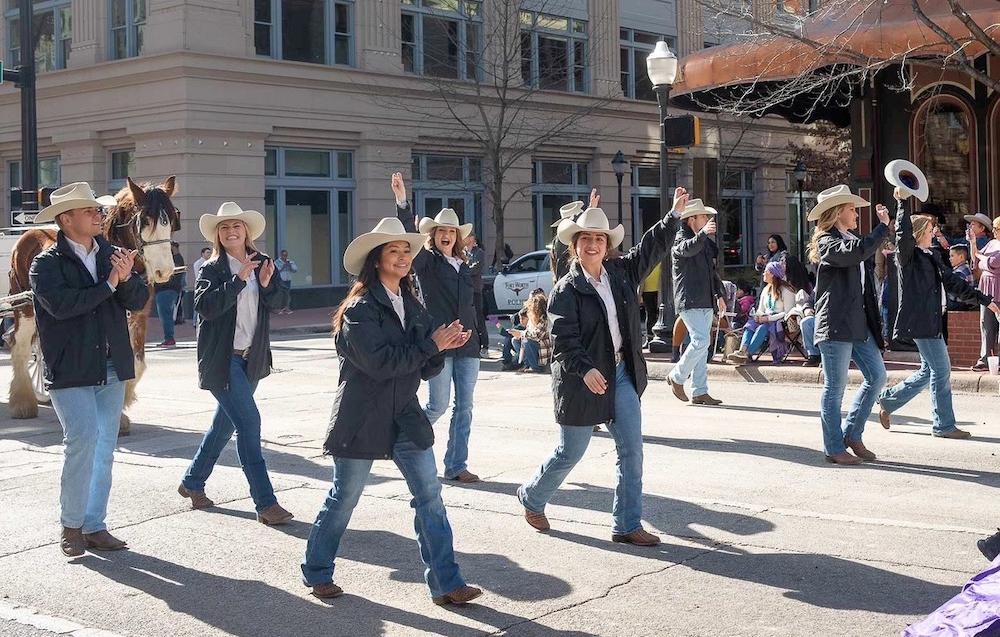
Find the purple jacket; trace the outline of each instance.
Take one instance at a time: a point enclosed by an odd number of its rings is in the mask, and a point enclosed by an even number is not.
[[[902,633],[903,637],[986,637],[1000,635],[1000,558],[996,558],[988,568],[972,578],[963,588],[961,592],[943,605],[925,619],[906,628]]]

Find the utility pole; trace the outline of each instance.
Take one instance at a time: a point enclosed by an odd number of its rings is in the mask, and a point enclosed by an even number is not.
[[[13,82],[21,91],[21,184],[22,210],[33,216],[39,208],[37,141],[36,80],[34,49],[33,16],[32,0],[19,0],[20,67],[14,70],[2,69],[2,78],[4,82]]]

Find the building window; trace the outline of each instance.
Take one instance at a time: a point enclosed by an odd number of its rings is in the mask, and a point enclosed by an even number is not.
[[[61,178],[59,156],[38,159],[38,187],[44,196],[60,186]],[[22,182],[20,161],[10,161],[8,165],[8,183],[11,195],[9,202],[9,210],[16,210],[21,208],[20,204],[21,200],[20,194]]]
[[[720,213],[724,215],[725,223],[722,247],[725,267],[740,267],[750,265],[752,258],[752,229],[754,196],[753,189],[753,169],[729,168],[724,171],[721,180],[721,198]]]
[[[952,95],[937,95],[925,101],[917,110],[913,117],[914,162],[921,167],[927,178],[930,194],[926,203],[920,204],[921,212],[938,217],[946,236],[961,237],[964,233],[965,223],[962,216],[973,214],[977,209],[977,136],[974,116],[971,108],[961,99]]]
[[[414,154],[412,167],[413,173],[413,200],[416,213],[425,216],[433,217],[443,208],[450,208],[456,211],[462,223],[472,223],[474,231],[482,244],[483,231],[483,206],[482,161],[476,157],[426,154]]]
[[[631,198],[632,208],[632,245],[636,244],[643,233],[662,219],[660,206],[659,165],[646,166],[634,165],[632,169],[632,194]],[[667,181],[670,192],[676,187],[677,179],[675,168],[669,166]]]
[[[522,77],[525,85],[540,89],[579,92],[587,92],[588,58],[587,52],[588,36],[588,25],[586,21],[527,11],[521,11],[521,55]]]
[[[33,27],[35,42],[35,57],[36,73],[66,68],[72,45],[72,16],[70,0],[35,0],[34,7]],[[20,20],[17,0],[8,0],[9,10],[5,13],[8,29],[8,36],[7,40],[9,44],[8,59],[11,67],[17,67],[21,65],[20,52]]]
[[[402,7],[401,24],[401,52],[404,70],[414,74],[453,79],[473,80],[481,78],[479,59],[482,47],[482,13],[480,0],[401,0]]]
[[[647,74],[645,60],[654,48],[657,41],[664,38],[671,50],[675,50],[675,41],[673,37],[663,36],[631,29],[620,29],[620,40],[621,84],[624,97],[642,100],[656,101],[652,85]]]
[[[111,29],[110,48],[110,58],[115,59],[121,59],[138,56],[142,53],[144,28],[146,23],[146,0],[110,0],[110,25]]]
[[[258,242],[258,247],[272,256],[286,249],[299,266],[299,271],[293,275],[293,285],[297,287],[312,287],[346,284],[350,277],[342,267],[342,256],[354,233],[354,202],[353,155],[352,151],[268,148],[265,152],[265,217],[267,221],[267,231]]]
[[[126,185],[126,177],[133,175],[135,166],[134,151],[130,150],[120,150],[110,152],[108,190],[110,194],[114,194]]]
[[[533,171],[532,197],[534,217],[536,249],[542,249],[553,240],[555,229],[550,226],[560,218],[559,210],[564,204],[578,200],[588,202],[590,193],[588,164],[584,162],[573,162],[540,160],[534,162]]]
[[[350,65],[354,64],[353,41],[353,2],[334,0],[254,0],[254,41],[257,55],[287,60],[313,63]]]

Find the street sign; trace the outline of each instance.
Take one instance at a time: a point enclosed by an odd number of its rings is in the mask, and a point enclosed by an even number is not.
[[[664,139],[665,145],[669,148],[674,148],[695,146],[701,144],[700,126],[700,122],[699,118],[693,115],[683,115],[664,118],[663,122],[664,130]]]
[[[27,212],[19,210],[12,210],[11,213],[12,225],[23,225],[32,224],[37,214],[37,211]]]

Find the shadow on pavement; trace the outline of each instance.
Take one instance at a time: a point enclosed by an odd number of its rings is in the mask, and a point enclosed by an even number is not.
[[[362,636],[385,634],[387,624],[397,624],[428,633],[453,636],[482,634],[481,630],[382,604],[351,594],[324,603],[307,598],[308,589],[303,586],[295,592],[286,591],[257,580],[236,579],[199,571],[148,555],[128,551],[100,557],[88,555],[80,564],[112,580],[161,600],[174,612],[184,614],[235,637],[259,637],[265,635],[294,635],[298,637]],[[483,596],[481,604],[474,604],[452,611],[501,630],[516,626],[517,633],[557,637],[585,637],[587,633],[555,630],[537,624],[527,618],[489,608],[490,596]],[[424,602],[430,612],[435,609],[428,595]]]

